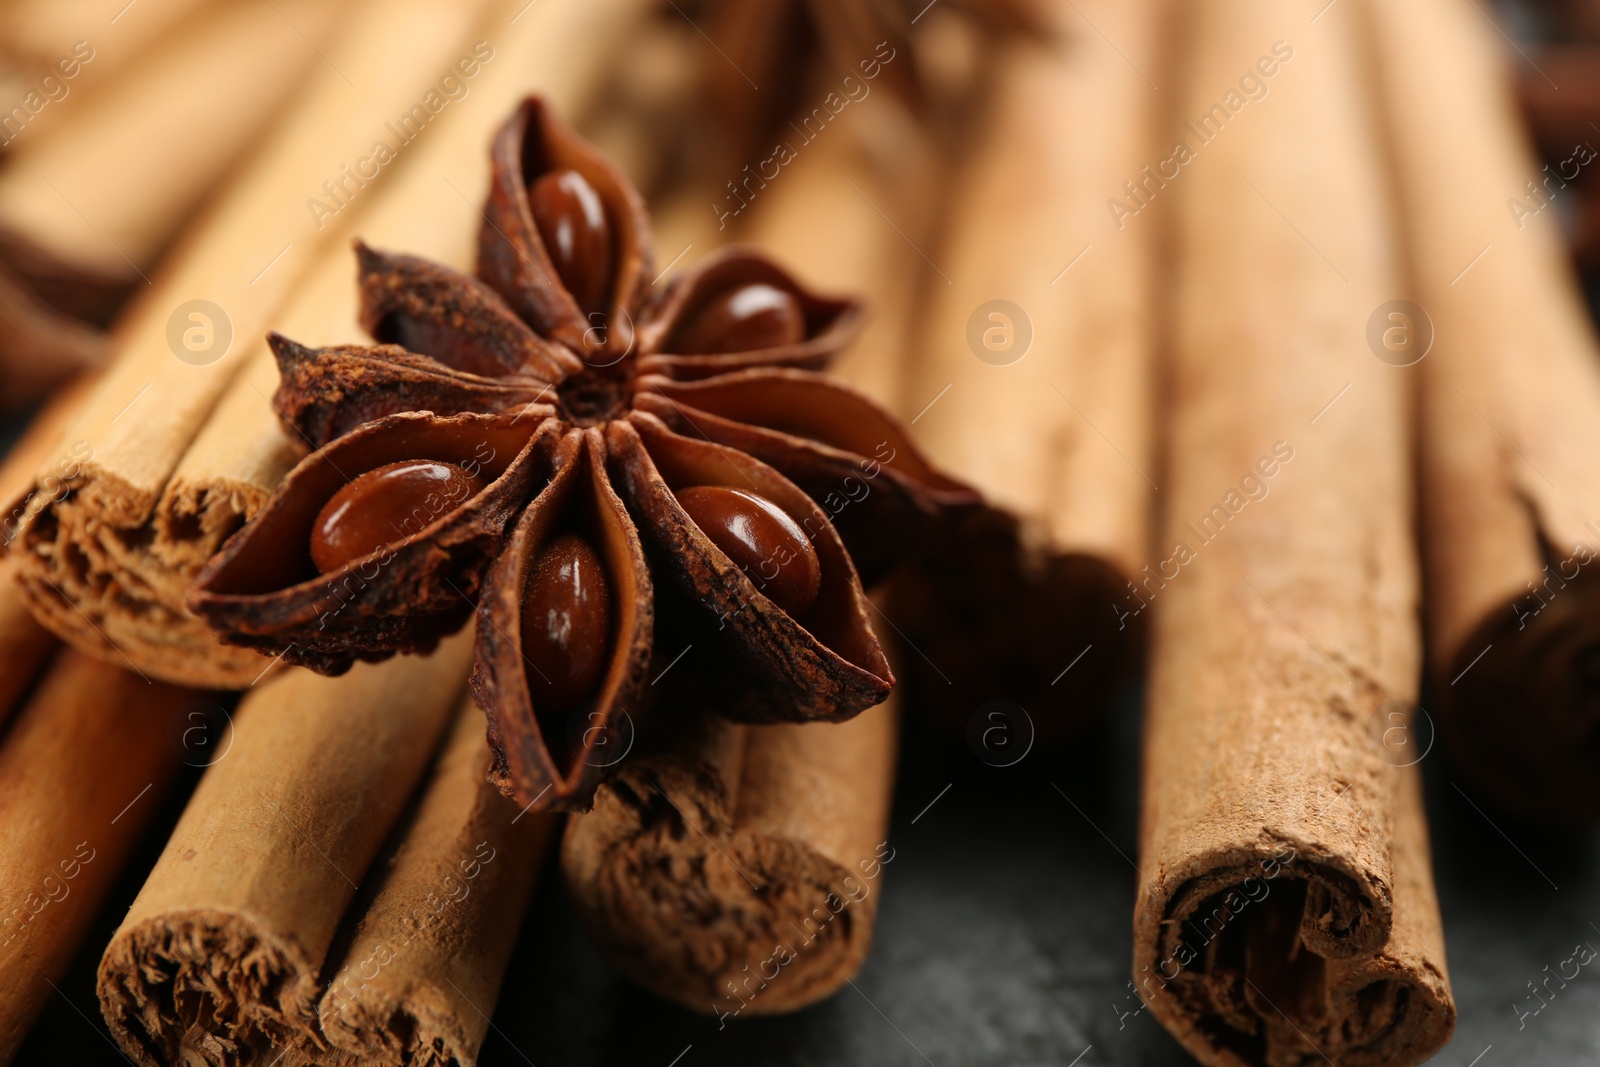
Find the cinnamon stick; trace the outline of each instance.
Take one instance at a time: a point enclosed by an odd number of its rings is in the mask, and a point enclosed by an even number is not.
[[[140,0],[135,8],[123,0],[87,0],[66,4],[50,0],[16,0],[0,11],[0,63],[16,76],[14,85],[7,87],[4,116],[0,123],[0,148],[10,148],[67,121],[74,108],[66,102],[97,93],[117,75],[138,62],[164,38],[184,33],[187,23],[206,8],[223,6],[204,0]]]
[[[581,920],[608,959],[637,984],[694,1011],[724,1016],[791,1012],[833,994],[860,969],[871,944],[883,864],[893,855],[886,839],[895,763],[898,714],[894,700],[839,725],[746,727],[718,721],[688,695],[688,706],[710,722],[658,727],[669,739],[645,755],[628,757],[615,781],[600,788],[593,811],[568,823],[561,864]],[[865,334],[832,369],[891,408],[899,399],[906,351],[904,327],[915,297],[918,255],[902,234],[908,228],[919,237],[932,220],[932,198],[892,191],[931,187],[930,153],[893,102],[886,100],[809,142],[779,178],[760,190],[746,216],[718,229],[713,205],[693,202],[703,183],[691,183],[661,254],[667,259],[685,246],[702,255],[730,235],[753,240],[804,278],[835,291],[860,291],[873,308]],[[900,232],[874,206],[894,203]]]
[[[355,257],[348,244],[354,232],[376,248],[396,248],[470,270],[479,226],[478,199],[486,184],[488,139],[493,128],[525,93],[536,87],[559,104],[576,108],[589,96],[605,67],[604,50],[570,47],[573,40],[601,40],[642,8],[641,0],[610,4],[526,6],[505,1],[489,5],[467,54],[472,77],[458,76],[456,84],[463,92],[395,165],[400,171],[341,212],[340,239],[326,242],[282,307],[263,320],[284,333],[319,343],[361,340],[356,308]],[[135,615],[113,602],[99,605],[118,622],[117,641],[145,670],[205,679],[216,685],[243,685],[262,668],[256,653],[219,645],[206,627],[183,608],[183,599],[198,570],[261,503],[297,458],[296,444],[286,438],[270,399],[279,383],[276,363],[259,330],[234,341],[240,369],[205,412],[197,411],[187,427],[192,432],[163,476],[154,508],[125,529],[142,547],[96,558],[107,573],[139,590],[145,611]],[[54,575],[55,563],[40,538],[36,569],[66,590],[79,588]],[[63,527],[56,539],[76,544],[89,530]]]
[[[464,701],[413,819],[381,874],[381,888],[359,919],[343,961],[319,1004],[320,1027],[330,1043],[368,1064],[433,1064],[470,1067],[481,1048],[520,926],[560,818],[546,813],[523,813],[486,780],[491,756],[484,738],[482,712],[471,699]]]
[[[307,0],[222,5],[184,26],[100,92],[79,100],[68,94],[54,107],[71,108],[72,120],[19,136],[0,173],[0,283],[13,292],[0,325],[1,408],[26,404],[57,379],[103,358],[106,342],[98,332],[127,293],[142,282],[173,233],[248,147],[320,58],[314,41],[327,45],[340,8]]]
[[[1360,103],[1353,10],[1336,6],[1317,17],[1257,0],[1191,6],[1177,32],[1193,49],[1179,92],[1179,115],[1212,125],[1179,131],[1193,152],[1170,194],[1176,197],[1174,329],[1168,366],[1160,577],[1146,588],[1155,608],[1144,756],[1140,870],[1134,926],[1134,980],[1154,1016],[1206,1065],[1413,1064],[1429,1058],[1449,1037],[1454,1018],[1413,765],[1406,729],[1420,670],[1416,565],[1409,536],[1407,377],[1365,348],[1364,323],[1397,286],[1375,128]]]
[[[245,696],[213,760],[144,886],[106,950],[97,976],[101,1008],[116,1041],[138,1064],[248,1064],[274,1044],[316,1056],[328,1047],[316,1027],[322,968],[341,918],[457,708],[471,656],[470,633],[448,638],[431,657],[402,657],[377,665],[360,664],[338,679],[292,670]]]
[[[600,789],[592,812],[571,819],[563,842],[562,866],[579,919],[606,957],[633,982],[693,1011],[726,1017],[791,1012],[831,995],[858,971],[869,949],[884,871],[895,855],[886,838],[898,729],[893,698],[845,723],[745,727],[725,722],[702,708],[688,721],[676,723],[665,747],[627,758],[615,779]]]
[[[1430,670],[1437,687],[1440,737],[1463,776],[1499,803],[1542,819],[1591,819],[1600,814],[1600,756],[1590,746],[1600,723],[1590,697],[1600,624],[1600,568],[1591,565],[1600,546],[1600,482],[1592,463],[1600,439],[1600,348],[1562,245],[1557,214],[1568,191],[1546,178],[1526,146],[1496,53],[1499,47],[1478,11],[1452,1],[1427,0],[1371,15],[1417,303],[1426,311],[1436,342],[1414,369],[1419,385],[1421,498]],[[1441,185],[1426,177],[1442,167],[1459,178]]]
[[[64,649],[0,746],[0,898],[5,909],[0,923],[0,1063],[9,1063],[70,959],[171,781],[181,753],[173,727],[191,694]]]
[[[85,377],[61,389],[37,415],[0,464],[0,505],[6,509],[6,526],[0,533],[0,546],[8,538],[16,520],[27,505],[26,490],[47,455],[53,455],[66,423],[74,416],[93,380]],[[36,677],[55,642],[54,637],[36,622],[24,603],[14,579],[11,561],[0,558],[0,726],[6,721],[20,697]]]
[[[486,1],[368,0],[349,15],[339,41],[290,113],[260,145],[258,157],[177,251],[159,285],[148,288],[119,327],[113,365],[68,436],[92,446],[94,455],[68,484],[73,492],[25,519],[16,549],[26,597],[41,622],[78,647],[104,657],[121,648],[150,675],[217,686],[241,685],[261,669],[253,652],[221,649],[180,606],[192,573],[184,568],[186,546],[162,544],[148,525],[174,469],[261,336],[271,313],[309,265],[321,243],[339,231],[390,166],[404,165],[405,140],[385,126],[408,122],[425,137],[435,106],[442,113],[452,106],[439,86],[461,85],[459,63],[469,56],[473,26]],[[375,178],[346,178],[364,159]],[[401,142],[384,153],[373,148],[379,137]]]
[[[1152,252],[1167,179],[1151,172],[1171,147],[1158,143],[1155,74],[1165,3],[1098,0],[1039,12],[1053,32],[1003,42],[986,107],[958,154],[959,169],[948,197],[949,228],[937,247],[908,387],[918,438],[942,467],[982,490],[991,507],[972,512],[952,535],[923,545],[917,565],[897,588],[892,611],[925,657],[909,660],[909,700],[963,729],[971,709],[1000,696],[1024,705],[1045,736],[1060,741],[1079,731],[1108,705],[1109,690],[1135,667],[1147,619],[1136,586],[1148,561],[1149,511],[1155,473],[1152,423]]]

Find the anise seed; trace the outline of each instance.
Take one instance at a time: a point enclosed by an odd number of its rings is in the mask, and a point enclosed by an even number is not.
[[[529,202],[538,230],[564,285],[586,315],[605,310],[610,295],[609,289],[613,276],[613,243],[611,229],[601,198],[591,183],[575,169],[559,169],[544,174],[529,186]]]
[[[591,694],[604,671],[610,638],[612,611],[608,581],[595,550],[579,536],[569,533],[558,536],[545,546],[535,562],[523,596],[522,651],[536,670],[528,679],[536,709],[542,712],[567,710]]]
[[[750,283],[729,290],[707,302],[679,330],[671,347],[682,354],[719,354],[760,350],[799,343],[805,336],[804,314],[798,298],[792,293],[765,283]]]
[[[324,574],[416,533],[485,487],[483,479],[454,464],[429,460],[411,460],[388,464],[355,477],[324,504],[314,521],[309,550],[318,570]]]
[[[773,502],[752,492],[720,486],[694,486],[676,492],[681,506],[714,544],[745,572],[761,591],[789,615],[799,617],[815,602],[821,585],[821,567],[817,554],[802,528]]]

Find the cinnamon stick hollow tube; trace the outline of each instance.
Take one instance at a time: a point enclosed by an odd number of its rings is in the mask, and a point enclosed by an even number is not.
[[[209,769],[100,963],[97,985],[102,1011],[119,1046],[139,1064],[250,1063],[274,1044],[316,1055],[327,1047],[316,1026],[323,965],[341,918],[428,762],[459,701],[471,656],[471,635],[447,638],[431,657],[402,657],[327,679],[298,669],[265,683],[242,701]]]
[[[367,0],[345,17],[339,44],[327,51],[287,116],[263,139],[253,160],[173,254],[159,284],[146,287],[117,329],[112,365],[66,437],[92,446],[93,456],[67,484],[70,491],[27,517],[13,546],[29,605],[44,624],[75,646],[105,658],[124,651],[149,675],[213,686],[242,686],[261,669],[256,654],[243,650],[224,652],[180,606],[193,572],[184,568],[186,546],[162,544],[148,526],[168,480],[277,307],[329,238],[413,148],[389,126],[426,139],[434,108],[448,115],[441,79],[460,77],[457,65],[473,48],[470,31],[486,0]]]
[[[790,1012],[830,996],[858,971],[868,952],[886,866],[894,858],[887,837],[898,719],[893,699],[844,723],[744,727],[726,722],[704,710],[678,725],[663,748],[628,756],[614,780],[600,788],[592,812],[571,818],[562,846],[562,867],[579,919],[604,955],[633,982],[693,1011],[725,1017]]]
[[[306,0],[249,0],[241,4],[219,5],[185,25],[114,80],[105,92],[59,102],[72,110],[71,121],[19,138],[0,169],[0,279],[16,292],[0,319],[0,408],[28,403],[49,385],[105,355],[106,339],[98,332],[125,295],[140,283],[179,226],[247,148],[255,144],[277,109],[321,60],[314,41],[328,46],[341,7]]]
[[[1425,838],[1407,749],[1381,743],[1414,703],[1420,666],[1417,569],[1409,539],[1407,374],[1367,350],[1365,323],[1398,283],[1376,131],[1361,105],[1352,8],[1291,8],[1261,0],[1191,5],[1178,32],[1193,50],[1176,95],[1190,158],[1175,186],[1174,321],[1168,377],[1160,580],[1148,590],[1154,610],[1143,772],[1139,878],[1134,924],[1134,979],[1153,1015],[1207,1065],[1412,1064],[1428,1058],[1447,1040],[1454,1022],[1437,907],[1427,886]]]
[[[63,649],[0,747],[0,930],[0,1064],[9,1063],[75,950],[173,777],[180,753],[172,723],[193,694]]]
[[[549,813],[523,813],[486,780],[491,756],[483,735],[483,713],[470,698],[462,703],[450,736],[430,776],[417,811],[386,864],[380,864],[381,888],[357,921],[350,944],[319,1005],[320,1027],[332,1045],[371,1065],[427,1063],[466,1067],[476,1062],[531,894],[560,821]]]
[[[998,696],[1029,708],[1042,734],[1060,740],[1078,731],[1107,704],[1108,690],[1135,666],[1147,619],[1137,586],[1148,560],[1149,512],[1154,483],[1152,251],[1170,180],[1157,170],[1172,148],[1157,136],[1157,93],[1145,73],[1158,77],[1165,0],[1095,1],[1049,8],[1050,36],[1004,42],[991,93],[950,193],[949,230],[937,247],[907,390],[918,439],[942,467],[980,489],[991,506],[971,513],[952,536],[930,541],[895,593],[894,615],[926,658],[910,658],[909,699],[963,728],[973,708]]]
[[[1593,466],[1600,440],[1600,348],[1562,244],[1557,215],[1561,178],[1547,179],[1527,149],[1488,27],[1468,3],[1423,0],[1396,9],[1368,7],[1411,261],[1416,299],[1432,323],[1434,343],[1414,369],[1419,388],[1421,503],[1430,669],[1439,697],[1439,735],[1463,776],[1499,803],[1537,818],[1591,819],[1600,814],[1600,712],[1593,697],[1600,644],[1600,474]],[[1449,183],[1430,179],[1441,172],[1456,175]]]

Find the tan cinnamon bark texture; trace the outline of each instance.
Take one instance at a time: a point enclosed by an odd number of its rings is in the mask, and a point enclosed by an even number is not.
[[[791,1012],[831,995],[858,971],[869,949],[876,911],[893,850],[887,840],[898,718],[893,698],[845,723],[744,727],[703,715],[681,725],[664,748],[631,754],[614,780],[600,789],[592,812],[572,818],[563,842],[562,867],[580,920],[607,958],[636,983],[693,1011],[725,1017]]]
[[[37,415],[0,464],[0,506],[6,509],[5,525],[0,530],[0,547],[9,539],[14,524],[27,504],[25,495],[45,457],[54,455],[65,425],[74,416],[92,382],[87,376],[61,389]],[[35,620],[23,600],[10,561],[0,557],[0,726],[6,721],[20,697],[36,677],[56,639]],[[58,492],[46,483],[38,488]]]
[[[600,5],[567,3],[527,7],[524,1],[493,4],[481,28],[493,58],[475,64],[468,95],[453,103],[388,184],[372,193],[351,229],[373,248],[425,257],[471,273],[474,267],[482,197],[488,181],[488,146],[492,132],[528,92],[539,91],[563,114],[579,110],[606,69],[606,50],[572,47],[571,41],[603,40],[640,11],[641,0]],[[241,373],[224,393],[172,473],[151,522],[157,553],[172,569],[178,599],[169,608],[180,616],[188,641],[205,648],[211,640],[201,623],[181,610],[182,595],[200,567],[238,526],[255,512],[304,450],[289,439],[270,400],[279,383],[277,364],[262,335],[241,340],[247,352]],[[345,239],[328,243],[288,301],[271,318],[272,328],[303,343],[319,345],[368,341],[358,323],[355,253]],[[212,653],[220,668],[238,655],[231,650]],[[254,654],[238,668],[259,670]]]
[[[0,8],[0,141],[0,152],[10,153],[70,122],[82,101],[100,94],[130,67],[136,66],[163,40],[182,35],[203,9],[225,6],[209,0],[140,0],[131,6],[124,0],[81,0],[65,4],[57,0],[17,0]]]
[[[150,508],[110,524],[84,506],[72,508],[34,538],[34,572],[57,583],[145,670],[235,686],[246,684],[262,667],[255,652],[221,646],[182,603],[198,569],[261,503],[298,456],[269,400],[279,383],[275,362],[263,339],[267,324],[309,344],[362,339],[356,320],[355,258],[348,241],[357,232],[375,247],[427,256],[464,269],[471,269],[486,177],[489,134],[525,93],[536,90],[576,111],[592,90],[607,62],[604,50],[570,47],[571,40],[599,40],[639,12],[640,0],[623,3],[539,5],[493,3],[476,29],[437,69],[450,72],[457,95],[392,163],[384,165],[382,184],[360,191],[323,222],[339,236],[325,242],[281,308],[261,315],[258,329],[237,332],[229,361],[238,360],[236,375],[217,385],[207,407],[192,409],[182,425],[182,446],[168,450],[172,465],[141,482],[155,492]],[[67,631],[79,619],[68,639],[83,640],[85,627],[73,605],[36,596],[53,624]],[[96,593],[95,579],[137,590],[138,613]],[[86,575],[67,573],[59,546],[88,544]],[[97,485],[126,487],[124,466],[91,472]],[[293,187],[331,202],[315,183]],[[379,120],[371,132],[392,140]]]
[[[1561,240],[1558,179],[1549,184],[1525,143],[1498,55],[1500,44],[1480,12],[1458,0],[1424,0],[1401,6],[1367,6],[1381,86],[1417,301],[1428,318],[1413,327],[1432,336],[1432,347],[1414,368],[1419,382],[1419,440],[1430,670],[1438,692],[1440,737],[1464,777],[1497,802],[1534,818],[1587,819],[1600,815],[1600,706],[1593,700],[1600,657],[1600,485],[1600,348]]]
[[[193,695],[64,649],[0,746],[0,928],[0,1064],[9,1063],[72,956],[174,775],[181,750],[181,709]]]
[[[304,83],[308,69],[324,62],[316,49],[330,46],[340,7],[308,0],[251,0],[219,6],[187,23],[99,91],[79,100],[71,94],[75,80],[56,80],[68,90],[58,106],[70,110],[70,120],[20,137],[0,169],[0,284],[11,295],[0,318],[0,407],[26,404],[52,383],[104,356],[108,344],[98,330],[129,291],[145,283],[159,252],[240,155],[256,143],[282,102]]]
[[[560,820],[549,813],[523,813],[486,780],[491,756],[483,736],[483,713],[470,699],[464,702],[418,807],[393,855],[380,867],[381,887],[360,918],[340,966],[319,1005],[320,1025],[329,1042],[367,1064],[469,1067],[476,1062],[531,895]]]
[[[458,706],[472,652],[470,633],[448,638],[430,658],[402,657],[377,665],[359,664],[343,677],[325,678],[298,669],[264,683],[240,704],[231,727],[160,857],[101,961],[97,983],[102,1011],[119,1046],[139,1064],[253,1064],[265,1049],[278,1044],[316,1055],[328,1048],[316,1025],[323,964],[342,917]]]
[[[593,811],[570,821],[561,864],[581,919],[608,958],[639,985],[697,1012],[726,1016],[794,1011],[831,995],[859,970],[870,946],[881,883],[894,774],[898,713],[892,700],[844,724],[744,728],[715,719],[627,758],[616,781],[600,788]],[[914,297],[919,255],[876,205],[890,203],[896,177],[927,176],[928,154],[892,100],[826,130],[752,200],[748,215],[719,228],[710,205],[688,202],[672,212],[674,238],[661,245],[664,258],[687,246],[700,256],[731,236],[752,239],[804,279],[869,299],[872,324],[833,368],[845,379],[893,408],[904,375],[905,324]],[[931,223],[932,201],[924,194],[894,200],[901,226],[919,234]],[[684,200],[697,200],[692,184]]]
[[[190,545],[155,538],[149,524],[171,474],[266,326],[271,314],[314,258],[317,250],[391,166],[402,165],[408,148],[386,124],[420,123],[425,138],[434,105],[449,111],[440,79],[460,77],[457,65],[467,52],[484,0],[369,0],[348,15],[339,44],[318,67],[292,111],[258,147],[259,155],[176,251],[159,283],[146,288],[117,330],[113,365],[67,436],[91,445],[94,455],[68,483],[72,491],[26,519],[16,552],[29,605],[49,628],[89,653],[111,658],[120,648],[152,676],[216,686],[242,686],[261,669],[254,652],[221,649],[180,606],[196,562]],[[374,178],[347,179],[365,159]],[[344,193],[332,198],[322,183],[342,183]]]
[[[1154,610],[1145,746],[1139,882],[1134,927],[1134,978],[1149,1009],[1201,1062],[1214,1065],[1411,1064],[1427,1059],[1448,1039],[1454,1019],[1415,783],[1414,754],[1384,733],[1411,711],[1419,679],[1418,584],[1409,525],[1407,371],[1379,360],[1365,343],[1365,323],[1398,285],[1376,131],[1361,104],[1352,9],[1285,5],[1258,0],[1191,5],[1178,32],[1192,50],[1177,92],[1182,137],[1192,153],[1176,182],[1174,333],[1168,365],[1161,561],[1144,591]]]
[[[912,657],[909,699],[959,725],[981,703],[999,696],[1021,702],[1049,736],[1069,737],[1106,706],[1107,691],[1134,667],[1147,617],[1134,585],[1146,563],[1154,463],[1152,425],[1152,251],[1166,180],[1140,170],[1158,161],[1156,91],[1164,0],[1095,1],[1050,7],[1051,36],[1008,40],[995,60],[995,84],[969,145],[963,143],[947,213],[949,230],[932,254],[927,317],[917,335],[907,399],[919,439],[943,468],[981,489],[991,507],[971,514],[958,535],[937,540],[898,590],[893,613],[937,670]]]

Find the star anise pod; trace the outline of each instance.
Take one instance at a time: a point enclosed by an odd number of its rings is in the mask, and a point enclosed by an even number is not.
[[[752,135],[755,147],[771,148],[771,137],[799,129],[812,106],[825,106],[826,91],[859,92],[861,80],[876,81],[916,113],[927,114],[928,87],[916,53],[915,30],[934,5],[926,0],[766,0],[760,4],[739,0],[695,0],[672,5],[675,16],[687,19],[713,43],[721,60],[704,67],[708,101],[727,129]],[[1040,0],[946,0],[938,14],[953,12],[960,22],[989,41],[1012,36],[1048,39],[1052,33],[1047,5]],[[803,140],[816,133],[798,132]]]
[[[841,720],[883,700],[894,682],[872,627],[855,558],[869,579],[883,572],[918,526],[974,494],[929,467],[894,420],[864,397],[815,373],[850,339],[860,315],[856,303],[814,295],[754,250],[728,249],[656,289],[647,212],[624,176],[531,98],[496,135],[476,279],[424,260],[358,247],[362,323],[378,344],[313,348],[273,335],[282,381],[274,401],[290,431],[313,449],[200,575],[188,602],[223,638],[329,674],[400,652],[425,652],[478,611],[474,690],[488,716],[497,785],[520,802],[546,809],[586,808],[602,772],[594,750],[621,716],[643,710],[661,613],[709,645],[694,676],[721,714],[748,722]],[[679,633],[659,659],[679,654]]]

